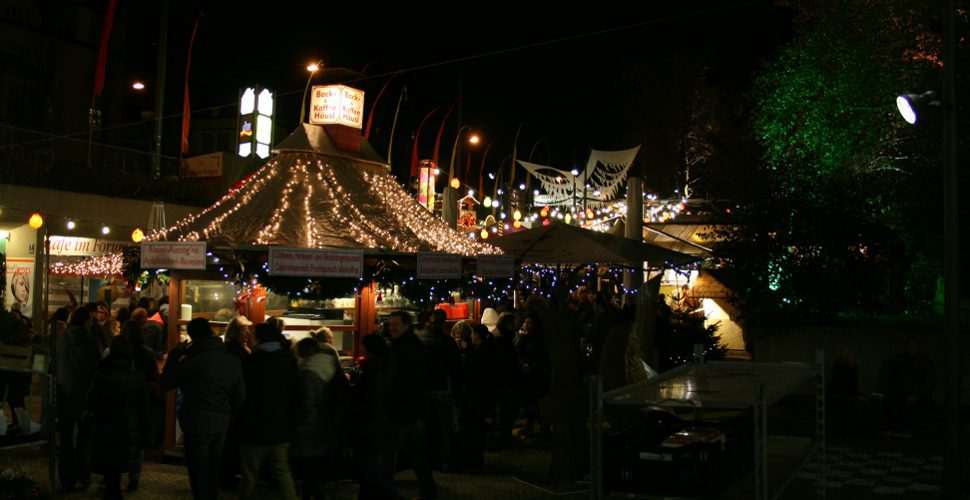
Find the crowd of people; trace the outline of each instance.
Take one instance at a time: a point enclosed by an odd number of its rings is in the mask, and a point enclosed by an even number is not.
[[[62,492],[90,488],[94,474],[103,476],[104,498],[122,498],[124,476],[128,491],[138,490],[145,451],[161,449],[165,417],[165,392],[177,390],[176,411],[193,498],[217,498],[219,490],[237,492],[241,498],[252,498],[258,481],[268,481],[285,498],[322,498],[326,482],[351,476],[359,481],[359,499],[402,499],[393,477],[403,466],[414,470],[422,499],[438,498],[434,474],[484,467],[486,443],[494,426],[496,446],[507,446],[536,432],[549,432],[540,415],[540,401],[548,392],[552,374],[539,312],[486,309],[480,322],[449,322],[443,310],[436,310],[418,324],[408,311],[395,311],[385,317],[379,329],[362,339],[363,352],[353,367],[343,365],[326,326],[295,343],[283,336],[283,320],[275,317],[255,325],[244,316],[233,317],[220,336],[206,318],[194,318],[185,326],[188,337],[166,353],[167,311],[147,298],[112,315],[103,302],[59,309],[50,320],[55,336],[56,414],[50,423],[58,430],[58,478]],[[513,433],[520,416],[526,420],[526,429]]]

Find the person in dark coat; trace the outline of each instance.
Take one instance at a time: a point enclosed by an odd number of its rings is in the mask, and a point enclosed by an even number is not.
[[[428,446],[434,445],[429,454],[432,462],[440,464],[440,470],[447,472],[457,469],[457,465],[454,455],[454,425],[456,413],[456,398],[461,392],[461,352],[458,345],[445,328],[446,312],[440,308],[432,311],[432,319],[427,330],[423,331],[419,336],[427,354],[428,368],[427,392],[429,429],[432,439]]]
[[[485,421],[487,411],[495,406],[497,391],[494,375],[497,368],[497,356],[495,344],[486,326],[481,324],[476,324],[471,327],[472,332],[467,353],[467,360],[463,377],[463,402],[460,423],[460,433],[465,465],[472,468],[481,468],[484,464],[484,454],[487,429]]]
[[[494,375],[497,386],[499,435],[500,442],[507,443],[513,439],[512,431],[516,422],[521,402],[521,389],[520,384],[521,370],[515,346],[513,342],[516,334],[516,318],[513,312],[504,312],[499,315],[491,340],[486,341],[494,344],[497,365]]]
[[[195,500],[216,499],[218,495],[218,475],[222,449],[231,417],[238,412],[246,398],[246,389],[242,368],[238,359],[229,352],[221,340],[214,335],[208,320],[196,317],[186,326],[192,344],[181,342],[170,351],[160,379],[160,385],[163,390],[181,389],[183,399],[182,407],[178,417],[184,436],[185,450],[190,482]]]
[[[936,407],[932,397],[936,381],[935,367],[931,359],[922,352],[919,342],[915,340],[908,340],[904,351],[890,360],[888,367],[888,386],[886,390],[887,431],[889,435],[909,435],[912,426],[918,423],[917,417]]]
[[[137,321],[129,320],[125,324],[120,335],[126,337],[130,345],[132,360],[135,368],[140,370],[144,374],[148,390],[148,406],[149,418],[147,426],[147,432],[143,437],[143,448],[155,445],[161,446],[162,427],[164,423],[164,399],[158,386],[159,374],[153,350],[144,344],[141,328]],[[132,491],[137,490],[139,485],[143,453],[139,453],[137,462],[133,463],[128,475],[129,479],[127,490]],[[156,444],[155,435],[160,436]],[[113,349],[109,349],[113,355]]]
[[[256,325],[254,334],[257,342],[245,370],[247,398],[240,416],[240,454],[242,473],[239,495],[241,499],[251,499],[261,468],[265,465],[284,499],[295,500],[296,496],[294,482],[289,463],[289,449],[293,434],[292,404],[297,375],[296,361],[289,347],[289,343],[278,329],[269,322]]]
[[[342,382],[336,378],[344,376],[333,350],[323,351],[320,344],[316,339],[308,337],[297,342],[296,350],[299,361],[294,398],[294,427],[297,438],[292,443],[291,451],[295,476],[301,479],[303,484],[302,498],[324,499],[324,477],[333,465],[332,461],[338,429],[336,423],[342,416],[337,413],[336,405],[343,402],[334,401],[334,386]]]
[[[358,500],[386,500],[403,498],[381,469],[380,465],[382,448],[389,429],[388,409],[386,403],[390,396],[388,392],[391,386],[388,369],[389,359],[389,348],[383,336],[376,332],[363,337],[364,360],[359,368],[359,372],[350,391],[347,418],[349,442],[354,455],[354,469],[359,482]]]
[[[91,480],[91,429],[88,423],[80,419],[84,406],[84,402],[98,363],[102,358],[102,350],[100,342],[91,332],[92,319],[90,309],[82,307],[75,310],[70,318],[68,327],[57,344],[56,362],[56,398],[57,426],[59,437],[59,477],[62,489],[69,491],[75,490],[79,481],[82,488],[89,487]]]
[[[541,319],[538,313],[530,312],[525,316],[515,341],[516,351],[519,357],[523,393],[522,406],[526,418],[525,437],[533,432],[533,425],[539,420],[539,400],[544,397],[548,392],[551,376],[550,365],[542,329]]]
[[[418,481],[422,500],[437,498],[437,487],[427,458],[427,403],[428,357],[424,347],[414,331],[409,312],[397,310],[390,313],[387,322],[388,333],[391,339],[390,355],[389,430],[382,457],[382,466],[386,478],[392,481],[397,466],[396,459],[399,448],[405,453]]]
[[[120,335],[112,338],[109,355],[100,362],[88,393],[86,406],[93,428],[94,444],[92,470],[103,475],[105,484],[104,499],[121,499],[121,473],[140,470],[144,441],[148,426],[148,399],[149,391],[146,377],[133,358],[132,344],[126,336]]]
[[[240,469],[239,435],[240,431],[240,417],[237,413],[231,420],[226,436],[220,467],[220,487],[228,491],[236,491],[239,485]],[[240,362],[244,372],[251,354],[250,348],[252,323],[244,314],[234,318],[226,327],[224,341],[230,353],[236,357]]]

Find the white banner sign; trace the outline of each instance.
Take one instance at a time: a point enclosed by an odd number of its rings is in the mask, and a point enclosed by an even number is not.
[[[206,266],[206,242],[148,242],[141,245],[141,269],[185,269],[204,270]]]
[[[342,85],[329,85],[325,86],[313,86],[311,94],[311,111],[309,119],[311,124],[339,124],[360,129],[363,123],[364,95],[363,91]]]
[[[213,177],[221,177],[223,172],[223,152],[217,152],[205,155],[197,156],[185,159],[182,165],[181,174],[184,177],[204,178]]]
[[[477,256],[477,275],[484,278],[510,278],[514,277],[514,258],[510,256],[484,255]]]
[[[50,236],[50,247],[51,255],[56,256],[96,256],[114,253],[121,253],[129,244],[123,241],[111,241],[94,238],[90,238],[63,236]]]
[[[319,277],[330,277],[361,278],[363,271],[363,250],[331,249],[318,250],[314,249],[286,248],[269,247],[269,274],[276,276]]]
[[[416,279],[456,279],[460,277],[461,273],[461,256],[456,254],[434,253],[417,253],[417,266]]]

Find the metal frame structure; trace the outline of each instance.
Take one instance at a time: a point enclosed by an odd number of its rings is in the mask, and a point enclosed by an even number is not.
[[[758,500],[775,499],[783,493],[794,473],[813,457],[821,461],[823,467],[816,483],[816,497],[825,499],[825,384],[824,355],[821,350],[816,350],[815,364],[790,362],[774,363],[763,362],[705,361],[695,353],[695,361],[680,366],[645,381],[602,393],[601,383],[595,376],[590,379],[590,395],[591,432],[590,441],[591,473],[591,499],[596,500],[604,499],[603,466],[603,449],[604,409],[606,405],[647,406],[693,408],[701,415],[704,409],[752,409],[754,418],[754,498]],[[767,468],[768,437],[767,430],[768,408],[810,380],[815,383],[815,440],[804,458],[776,492],[769,492]]]

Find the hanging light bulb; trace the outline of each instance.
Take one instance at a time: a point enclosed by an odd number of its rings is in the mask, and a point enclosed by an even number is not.
[[[140,243],[144,238],[144,232],[139,228],[135,228],[131,235],[131,238],[134,243]]]
[[[29,227],[34,229],[38,229],[43,226],[44,220],[40,213],[34,212],[30,217],[28,223]]]
[[[110,232],[110,228],[106,225],[102,225],[101,229],[101,233],[104,235],[108,235]]]
[[[71,219],[68,219],[66,225],[67,229],[70,230],[74,230],[76,226],[75,222]]]

